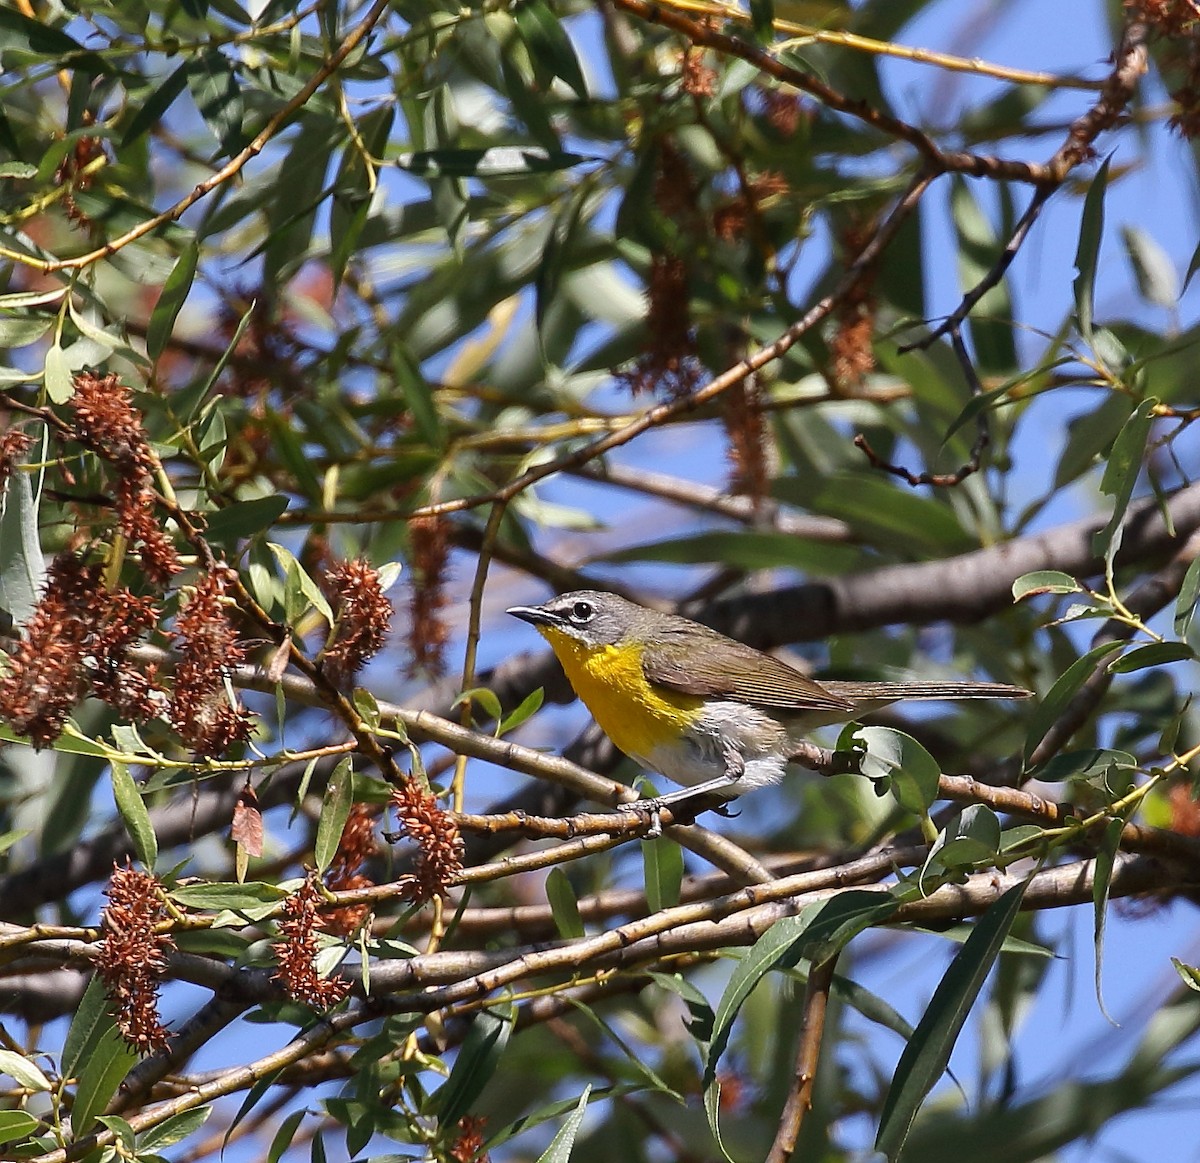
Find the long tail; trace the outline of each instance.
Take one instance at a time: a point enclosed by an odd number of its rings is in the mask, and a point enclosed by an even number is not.
[[[984,698],[1005,699],[1023,699],[1031,696],[1032,692],[1020,687],[1006,684],[981,682],[897,681],[866,682],[821,680],[821,686],[830,693],[853,702],[878,700],[885,701],[904,699],[941,699],[950,700]]]

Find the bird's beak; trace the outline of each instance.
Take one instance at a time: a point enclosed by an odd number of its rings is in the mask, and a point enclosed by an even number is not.
[[[562,621],[559,617],[542,607],[532,606],[515,606],[507,609],[506,613],[538,627],[545,626],[557,626]]]

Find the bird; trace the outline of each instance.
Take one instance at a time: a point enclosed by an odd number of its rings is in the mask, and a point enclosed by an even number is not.
[[[726,800],[780,781],[798,741],[816,728],[856,717],[900,699],[1022,699],[1031,694],[1022,687],[992,682],[874,681],[815,681],[778,658],[681,616],[650,609],[610,592],[580,590],[562,594],[538,606],[512,606],[506,613],[534,626],[549,643],[574,690],[614,745],[638,764],[682,786],[679,791],[621,806],[652,813],[653,824],[660,808],[710,794]]]

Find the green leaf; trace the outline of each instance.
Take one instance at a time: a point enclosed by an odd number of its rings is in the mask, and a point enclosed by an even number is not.
[[[1136,648],[1123,655],[1109,664],[1108,669],[1110,673],[1126,673],[1157,666],[1167,665],[1178,662],[1195,659],[1195,652],[1184,642],[1165,641],[1147,644]]]
[[[546,894],[557,931],[564,940],[576,939],[584,936],[585,931],[579,910],[576,895],[568,877],[561,867],[553,867],[547,876],[545,886]]]
[[[882,1108],[875,1147],[893,1161],[897,1158],[924,1098],[945,1071],[958,1034],[1017,915],[1028,881],[1015,885],[989,907],[939,983],[926,1010],[901,1055]]]
[[[1188,634],[1194,617],[1197,601],[1200,596],[1200,557],[1196,557],[1189,565],[1175,603],[1174,620],[1174,631],[1177,636],[1184,637]]]
[[[646,841],[641,845],[643,858],[645,890],[648,908],[653,914],[678,905],[684,870],[682,849],[678,843],[666,836]]]
[[[1138,766],[1134,755],[1124,751],[1100,748],[1064,752],[1055,756],[1043,765],[1029,772],[1029,778],[1044,782],[1058,782],[1071,778],[1083,778],[1105,772],[1114,767],[1132,770]]]
[[[925,813],[936,799],[941,771],[940,766],[925,748],[909,735],[891,728],[873,726],[859,728],[851,737],[867,747],[860,765],[861,774],[872,779],[885,779],[898,802],[907,810],[919,814]]]
[[[53,1087],[46,1075],[30,1060],[16,1051],[0,1048],[0,1074],[7,1075],[16,1081],[18,1085],[32,1091],[50,1091]]]
[[[537,1163],[569,1163],[576,1137],[585,1115],[591,1089],[590,1084],[585,1087],[574,1110],[560,1129],[545,1152],[539,1158]]]
[[[151,1128],[137,1138],[137,1147],[139,1152],[150,1152],[157,1151],[181,1141],[204,1124],[214,1110],[210,1104],[181,1112],[166,1119],[160,1124]]]
[[[417,428],[423,438],[432,448],[439,449],[444,447],[446,438],[445,427],[436,407],[432,388],[407,346],[397,339],[390,346],[391,365],[396,383],[404,397]]]
[[[28,17],[14,7],[0,8],[0,49],[20,49],[42,56],[55,58],[73,54],[88,55],[83,46],[67,34],[44,20]]]
[[[290,1146],[300,1124],[308,1113],[303,1107],[290,1113],[282,1122],[272,1140],[266,1158],[266,1163],[278,1163]]]
[[[197,391],[193,390],[180,394],[176,399],[175,416],[179,423],[185,426],[190,423],[201,405],[224,371],[230,359],[237,348],[248,326],[256,304],[252,302],[240,319],[231,339],[224,349],[208,377]]]
[[[219,49],[210,49],[189,63],[187,78],[197,109],[219,144],[222,154],[233,154],[245,144],[242,126],[245,113],[243,91],[235,70]]]
[[[118,1141],[124,1149],[127,1156],[133,1156],[135,1149],[136,1134],[129,1122],[117,1115],[106,1116],[102,1115],[97,1118],[98,1123],[112,1132],[116,1136]]]
[[[900,902],[884,893],[850,889],[825,900],[803,905],[796,916],[782,918],[771,926],[744,955],[732,973],[716,1009],[713,1029],[706,1060],[704,1082],[706,1086],[715,1079],[717,1064],[727,1044],[732,1024],[751,991],[767,973],[776,968],[791,968],[803,957],[815,963],[826,960],[863,929],[883,922],[894,913]]]
[[[284,574],[286,615],[289,624],[295,624],[309,604],[322,615],[331,627],[334,623],[334,616],[327,600],[315,582],[290,551],[275,542],[268,542],[268,547],[276,558]]]
[[[0,609],[6,610],[17,625],[24,626],[41,598],[45,582],[45,559],[40,545],[39,526],[40,496],[35,500],[29,474],[19,470],[15,466],[0,497]]]
[[[994,861],[999,850],[1001,831],[999,819],[990,807],[980,804],[971,804],[951,820],[931,847],[927,868],[936,860],[943,868],[969,867],[985,861]]]
[[[539,86],[545,88],[556,77],[561,78],[581,100],[588,100],[587,86],[574,47],[561,22],[544,0],[529,0],[516,6],[513,13],[519,33],[526,46]]]
[[[23,162],[0,163],[0,179],[28,180],[34,178],[38,171],[36,166]]]
[[[86,1050],[79,1063],[79,1078],[72,1110],[72,1139],[77,1141],[89,1133],[93,1125],[115,1094],[120,1084],[137,1061],[137,1052],[123,1040],[110,1016],[106,1024],[96,1023],[94,1036],[89,1040]]]
[[[495,722],[499,725],[503,717],[502,708],[498,697],[491,689],[484,687],[474,687],[464,691],[451,703],[452,708],[473,703],[478,704],[487,720]]]
[[[1173,261],[1168,253],[1150,234],[1136,226],[1124,225],[1121,230],[1122,237],[1134,274],[1140,294],[1149,304],[1170,310],[1175,307],[1181,292]]]
[[[1108,1013],[1104,1004],[1102,989],[1103,950],[1106,927],[1107,909],[1112,875],[1124,825],[1124,819],[1114,818],[1106,823],[1095,857],[1092,888],[1094,912],[1094,977],[1097,1002],[1100,1011],[1113,1025],[1117,1025]]]
[[[0,1143],[6,1143],[23,1139],[31,1135],[40,1125],[38,1120],[23,1110],[2,1110],[0,1114]]]
[[[1095,283],[1099,253],[1104,227],[1105,200],[1111,157],[1103,161],[1091,183],[1085,198],[1075,261],[1077,276],[1074,281],[1074,291],[1076,306],[1076,321],[1080,334],[1089,339],[1092,332]]]
[[[511,1014],[500,1016],[490,1010],[483,1010],[476,1016],[459,1050],[447,1081],[436,1093],[434,1099],[440,1124],[447,1129],[456,1125],[461,1117],[470,1111],[471,1106],[495,1073],[515,1023]]]
[[[185,247],[166,281],[148,324],[146,340],[148,352],[152,360],[157,360],[170,340],[177,317],[189,293],[196,273],[199,253],[198,243],[194,241]]]
[[[1056,681],[1044,698],[1030,715],[1026,733],[1023,755],[1026,765],[1047,732],[1060,717],[1071,699],[1095,669],[1097,663],[1108,654],[1122,647],[1122,642],[1105,642],[1089,651],[1074,662]]]
[[[234,543],[240,539],[254,536],[270,528],[287,509],[290,502],[286,495],[274,494],[258,498],[236,502],[207,516],[206,536],[208,540],[228,544]]]
[[[47,394],[52,402],[59,405],[67,403],[74,395],[73,376],[63,349],[56,340],[48,349],[45,357],[43,378]]]
[[[1101,492],[1114,498],[1114,510],[1108,525],[1096,535],[1094,543],[1095,552],[1105,558],[1107,570],[1111,576],[1112,563],[1121,543],[1121,526],[1142,466],[1147,442],[1153,422],[1153,413],[1158,401],[1150,397],[1140,404],[1122,428],[1113,444],[1100,485]]]
[[[167,110],[187,87],[190,63],[186,62],[177,67],[155,91],[145,100],[136,104],[134,114],[120,142],[120,149],[124,150],[128,145],[145,134],[157,125]]]
[[[1181,979],[1190,989],[1200,992],[1200,970],[1183,962],[1179,958],[1172,956],[1170,959]]]
[[[517,707],[502,719],[496,734],[501,736],[520,726],[539,710],[544,700],[544,688],[538,687],[525,697]]]
[[[1026,597],[1048,593],[1061,594],[1080,592],[1081,588],[1076,580],[1068,574],[1055,570],[1040,570],[1022,575],[1013,582],[1012,589],[1014,601],[1020,601]]]
[[[6,350],[26,346],[35,342],[45,334],[54,322],[53,316],[35,315],[22,315],[15,317],[0,317],[0,347]],[[29,375],[28,380],[35,380],[37,375]]]
[[[775,17],[774,5],[773,0],[749,0],[749,8],[752,26],[756,37],[764,44],[769,44],[774,38],[773,24]]]
[[[289,895],[287,891],[275,885],[264,882],[211,882],[202,884],[184,885],[172,889],[169,894],[172,900],[185,907],[205,911],[228,910],[237,912],[253,906],[277,903]]]
[[[816,488],[812,481],[783,478],[772,491],[790,501],[808,492],[805,504],[814,512],[843,519],[863,536],[910,554],[927,552],[940,555],[963,552],[978,548],[978,540],[965,530],[955,511],[941,500],[920,495],[890,482],[856,473],[838,473]]]
[[[716,564],[746,570],[788,568],[832,574],[845,572],[861,566],[861,551],[854,546],[815,541],[789,534],[753,531],[711,530],[701,533],[635,545],[597,555],[594,560],[621,563],[651,561],[679,564]]]
[[[136,784],[124,763],[115,761],[111,764],[111,775],[116,805],[133,843],[136,854],[148,870],[152,870],[157,858],[157,841],[148,811]]]
[[[953,175],[950,197],[952,217],[957,237],[957,263],[960,286],[965,293],[982,283],[994,269],[1004,246],[973,194],[972,188],[961,175]],[[1012,303],[1006,280],[1002,279],[987,290],[974,308],[970,319],[971,337],[977,364],[985,375],[1008,374],[1019,365],[1015,345]],[[998,184],[997,189],[1007,210],[1012,211],[1006,185]]]
[[[318,822],[314,851],[314,858],[318,872],[323,873],[328,869],[337,853],[345,825],[353,805],[352,791],[353,777],[351,759],[345,755],[338,763],[329,780]]]

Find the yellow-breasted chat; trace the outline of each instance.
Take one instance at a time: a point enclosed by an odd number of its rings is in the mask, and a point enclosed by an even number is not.
[[[651,810],[710,792],[731,798],[782,779],[790,753],[801,737],[822,725],[847,720],[900,699],[1025,698],[1031,693],[1019,687],[989,682],[816,682],[777,658],[688,619],[648,609],[611,593],[575,590],[537,606],[514,606],[506,612],[535,626],[551,646],[575,691],[616,747],[644,767],[684,786],[684,790],[632,806]]]

